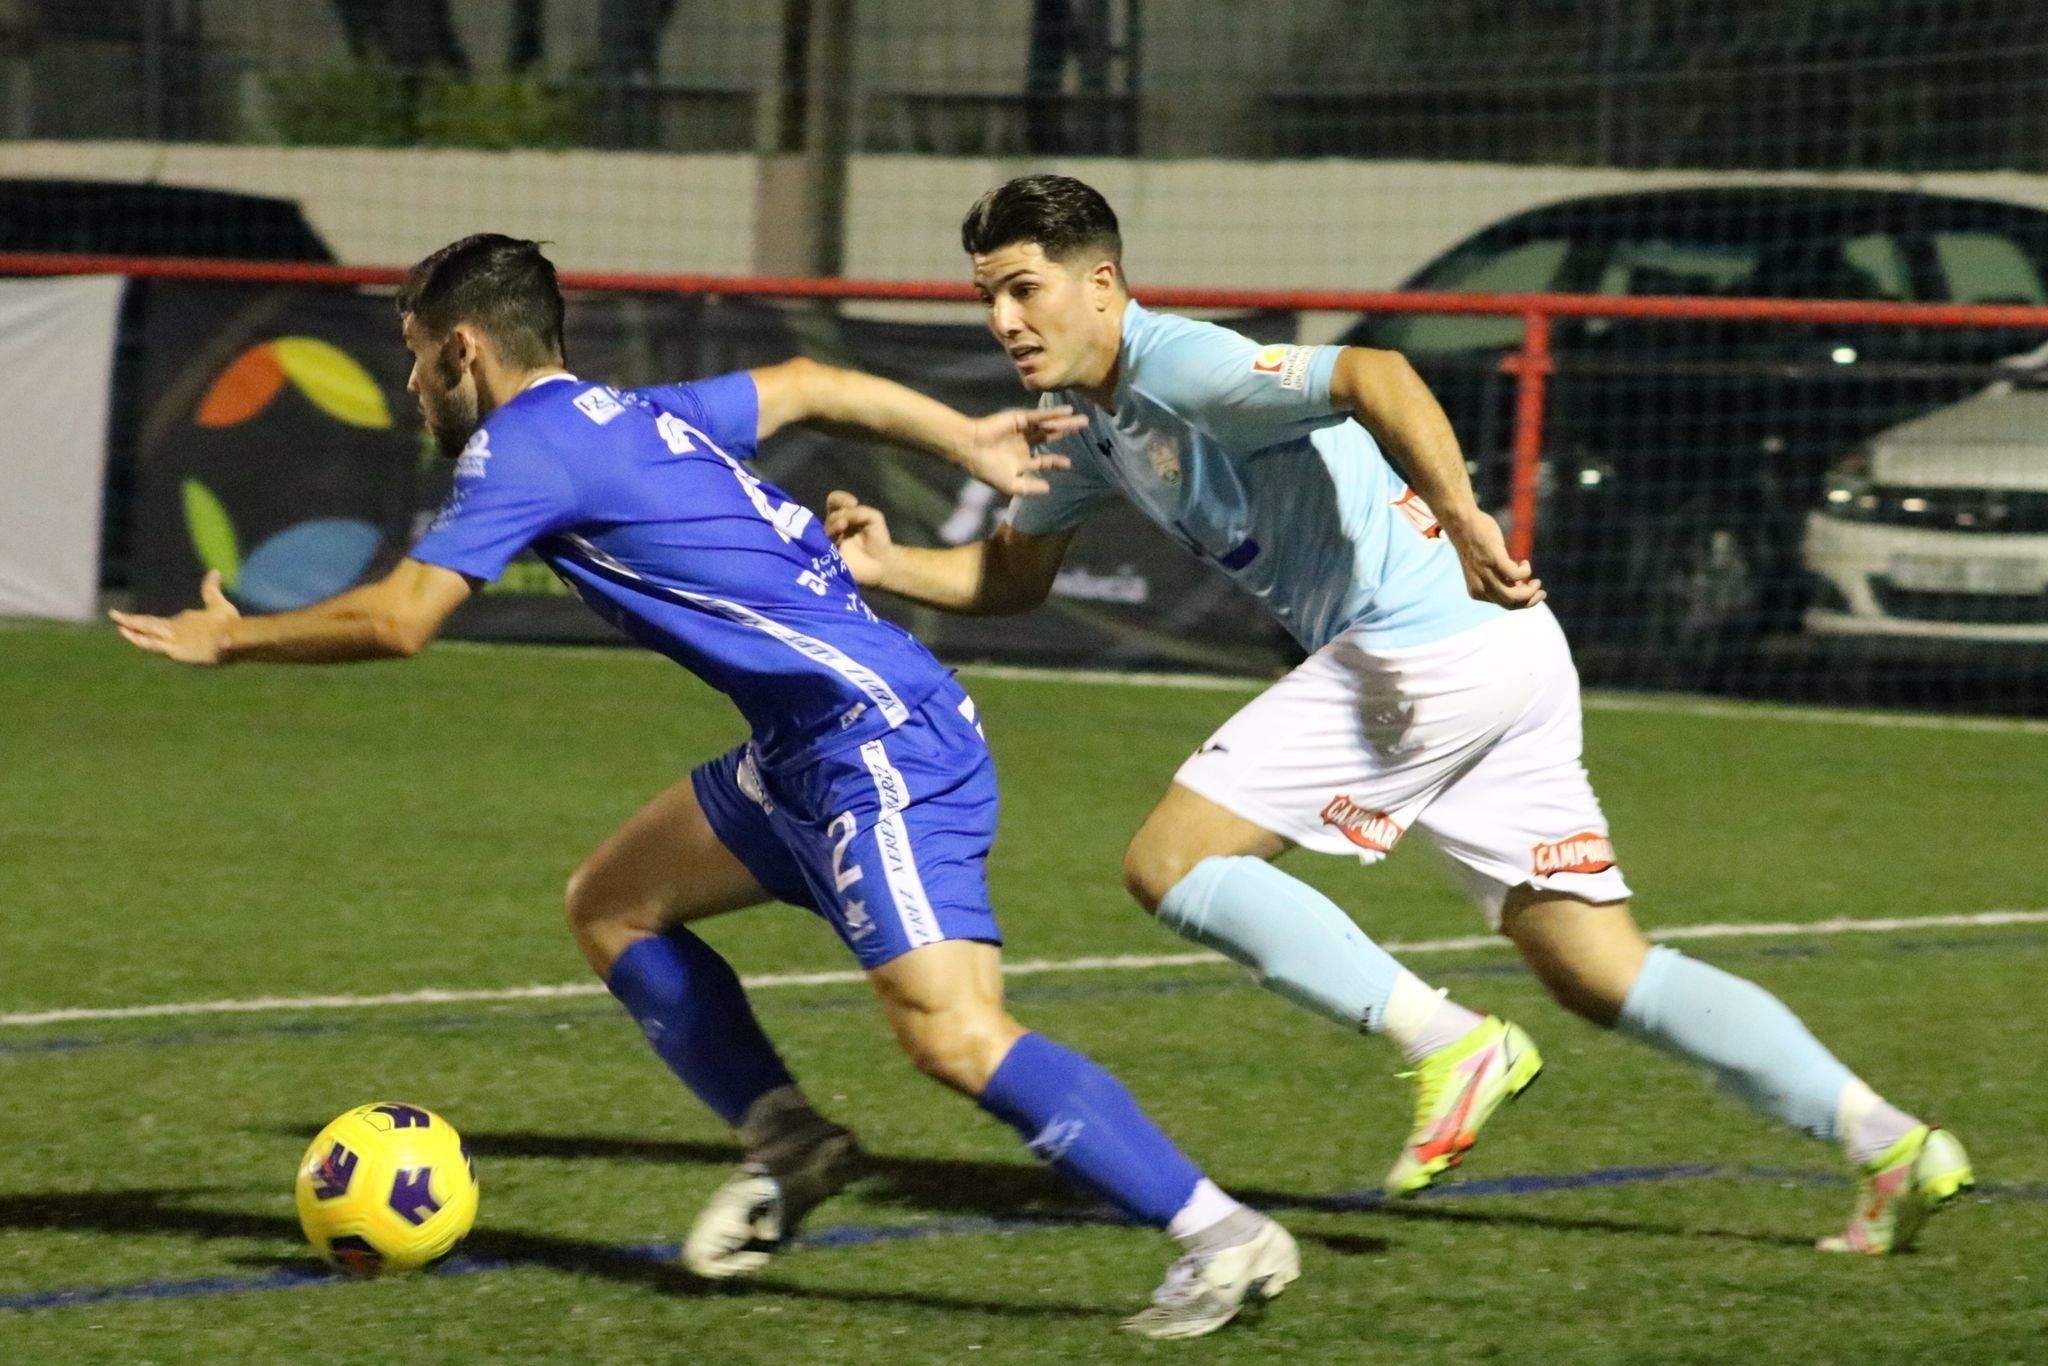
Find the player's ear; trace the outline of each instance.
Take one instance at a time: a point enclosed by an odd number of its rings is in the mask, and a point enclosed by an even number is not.
[[[1091,297],[1098,310],[1108,307],[1114,299],[1120,283],[1120,271],[1118,265],[1112,260],[1105,259],[1095,264],[1087,276]]]
[[[451,330],[442,352],[458,371],[465,371],[475,364],[485,348],[484,340],[479,331],[467,323],[458,323]]]

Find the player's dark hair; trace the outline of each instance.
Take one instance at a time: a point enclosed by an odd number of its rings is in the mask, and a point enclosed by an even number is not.
[[[1121,265],[1121,238],[1116,215],[1099,191],[1077,179],[1061,175],[1047,174],[1015,178],[985,193],[968,212],[961,227],[962,246],[969,255],[981,255],[1018,243],[1037,244],[1048,258],[1065,261],[1083,253]]]
[[[395,300],[401,317],[410,314],[418,327],[435,338],[444,337],[459,323],[470,323],[490,337],[507,365],[533,367],[562,363],[565,354],[563,336],[564,304],[554,267],[535,242],[494,233],[479,233],[452,242],[418,262],[410,271]]]

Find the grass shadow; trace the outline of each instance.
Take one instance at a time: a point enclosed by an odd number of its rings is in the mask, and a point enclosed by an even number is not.
[[[1023,1303],[970,1296],[872,1288],[847,1289],[792,1284],[773,1276],[716,1284],[691,1277],[664,1248],[630,1247],[501,1227],[485,1227],[474,1232],[438,1274],[467,1274],[509,1267],[535,1267],[640,1286],[663,1295],[757,1297],[861,1306],[877,1304],[1024,1319],[1099,1319],[1116,1313],[1117,1306],[1059,1301]],[[121,1236],[164,1234],[213,1239],[255,1239],[298,1244],[301,1236],[295,1219],[191,1204],[192,1199],[224,1193],[215,1187],[162,1187],[90,1192],[34,1192],[0,1196],[0,1231],[85,1230]],[[292,1281],[244,1288],[274,1288],[280,1284],[321,1283],[317,1263],[302,1255],[252,1255],[236,1259],[238,1264],[274,1273],[293,1273]],[[176,1293],[174,1282],[158,1293]]]

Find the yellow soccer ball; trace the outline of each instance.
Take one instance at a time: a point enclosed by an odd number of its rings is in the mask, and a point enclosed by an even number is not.
[[[434,1112],[409,1104],[378,1102],[351,1109],[327,1125],[312,1142],[299,1166],[295,1194],[302,1228],[318,1254],[329,1263],[352,1274],[370,1276],[417,1270],[446,1255],[472,1228],[480,1195],[475,1166],[457,1130]]]

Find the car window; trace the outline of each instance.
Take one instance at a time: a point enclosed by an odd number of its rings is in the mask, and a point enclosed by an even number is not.
[[[1424,289],[1481,293],[1523,293],[1554,289],[1572,243],[1566,237],[1544,237],[1521,242],[1501,249],[1490,243],[1476,243],[1452,256],[1417,282]],[[1383,323],[1376,331],[1381,345],[1411,354],[1433,354],[1520,346],[1524,323],[1519,316],[1453,315],[1410,315]]]
[[[1709,244],[1654,239],[1618,242],[1598,278],[1596,292],[1612,295],[1714,295],[1734,293],[1756,273],[1756,247],[1746,244]]]
[[[1891,233],[1873,232],[1848,239],[1843,244],[1842,255],[1850,264],[1868,278],[1876,289],[1871,297],[1894,301],[1910,301],[1913,293],[1910,282],[1910,264],[1901,243]]]
[[[2005,235],[1978,231],[1947,231],[1934,234],[1934,252],[1951,301],[1963,303],[2041,304],[2048,301],[2040,269],[2016,241]]]

